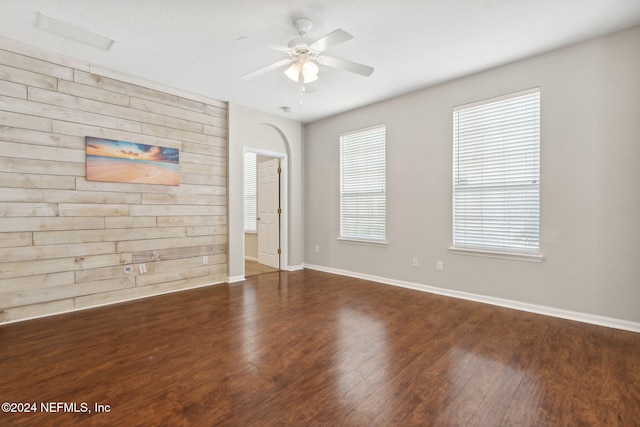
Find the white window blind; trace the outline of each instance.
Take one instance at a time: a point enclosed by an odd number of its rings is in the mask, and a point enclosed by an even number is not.
[[[257,228],[256,217],[257,219],[256,185],[256,154],[251,152],[244,153],[244,232],[256,232]]]
[[[503,97],[456,108],[453,113],[454,159],[453,244],[455,248],[511,253],[534,254],[539,253],[539,193],[540,171],[540,92],[538,88]]]
[[[386,164],[385,139],[386,129],[384,125],[340,135],[340,238],[352,240],[359,240],[384,242],[386,238]]]

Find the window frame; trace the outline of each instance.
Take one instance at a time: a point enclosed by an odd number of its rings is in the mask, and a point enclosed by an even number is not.
[[[453,111],[452,237],[452,244],[449,249],[452,253],[470,255],[504,258],[538,262],[542,260],[540,241],[540,197],[541,99],[541,91],[539,87],[529,89],[455,107]],[[526,97],[532,102],[526,108],[533,108],[533,114],[526,116],[527,129],[534,129],[528,135],[526,145],[508,153],[512,156],[508,163],[500,163],[487,156],[486,167],[484,149],[482,155],[467,163],[465,172],[460,172],[460,113],[479,112],[478,120],[484,120],[485,129],[473,128],[477,131],[486,130],[486,127],[500,122],[501,116],[490,110],[495,107],[504,108],[509,114],[517,110],[508,110]],[[479,237],[467,236],[462,240],[456,232],[456,224],[467,225],[471,223],[470,217],[458,213],[457,209],[464,205],[479,208],[478,220],[481,224],[474,229],[472,224],[468,230],[477,231]],[[484,229],[488,215],[484,211],[496,212],[490,209],[499,209],[500,203],[483,201],[492,197],[500,198],[507,208],[500,211],[503,223],[492,230],[502,237],[493,239]],[[498,150],[492,147],[500,138],[487,138],[487,151],[493,149],[492,154],[499,153],[505,158],[509,149],[514,150],[515,142],[508,140],[512,134],[507,134],[502,143],[506,140],[510,145]],[[474,176],[483,183],[466,187],[458,181],[461,174],[468,173],[475,168],[481,171]],[[525,206],[515,217],[506,215],[512,213],[516,203],[510,199],[515,194],[527,196]],[[476,187],[478,202],[466,204],[459,201],[459,197],[467,197],[472,187]],[[524,223],[525,237],[514,238],[508,235],[516,230],[522,229]],[[513,165],[515,161],[521,161],[519,169],[509,171],[507,165]],[[501,185],[497,185],[496,171],[500,171],[503,181]],[[515,178],[520,173],[524,173],[525,178],[519,181]],[[486,117],[478,110],[487,109]],[[467,149],[478,142],[468,142]],[[513,125],[516,119],[511,118],[508,123]],[[502,126],[500,131],[504,132],[507,126]],[[532,213],[532,207],[536,208],[534,216]],[[475,245],[473,241],[483,242]],[[499,240],[504,246],[498,245]]]
[[[339,138],[339,225],[338,240],[342,242],[351,243],[377,245],[387,245],[387,217],[386,200],[387,193],[386,172],[387,156],[386,149],[387,133],[386,124],[383,123],[342,133]],[[350,208],[346,204],[350,190],[345,191],[345,186],[362,185],[366,182],[369,187],[373,182],[377,185],[369,189],[368,196],[361,197],[365,205],[368,203],[371,210],[360,217],[354,217],[353,204]],[[359,148],[369,156],[378,156],[363,162],[353,157],[347,165],[345,147],[346,143],[352,146],[346,148],[357,152]],[[379,169],[368,171],[364,174],[355,172],[345,178],[345,168],[354,168],[359,166],[367,168],[371,166]],[[361,224],[353,225],[348,225],[349,222],[360,222],[365,223],[376,216],[375,209],[378,209],[378,216],[382,216],[382,224],[378,221],[373,221],[373,228]],[[373,143],[379,144],[375,150],[362,150],[363,145]],[[383,200],[381,205],[376,199],[375,194],[381,194]],[[382,132],[381,142],[376,132]],[[360,227],[362,232],[353,232]],[[347,210],[351,208],[351,213]],[[352,219],[347,218],[351,215]]]

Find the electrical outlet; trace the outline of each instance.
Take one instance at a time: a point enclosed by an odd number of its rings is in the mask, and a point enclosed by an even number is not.
[[[413,267],[417,267],[419,266],[418,259],[417,257],[413,257],[412,260],[412,265]]]
[[[437,261],[436,268],[437,271],[443,271],[443,261]]]
[[[140,264],[139,266],[139,270],[140,274],[145,274],[147,272],[146,265],[147,264]]]
[[[204,264],[208,264],[209,260],[208,261],[208,256],[203,256],[202,261],[203,266]]]
[[[315,252],[319,252],[320,250],[320,249],[319,245],[315,245]]]

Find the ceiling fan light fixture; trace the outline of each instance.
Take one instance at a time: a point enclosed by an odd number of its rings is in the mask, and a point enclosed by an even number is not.
[[[301,68],[304,83],[309,83],[317,80],[318,78],[317,74],[319,69],[317,65],[313,61],[307,60],[301,60],[295,62],[289,67],[285,71],[285,75],[290,79],[296,82],[298,82]]]

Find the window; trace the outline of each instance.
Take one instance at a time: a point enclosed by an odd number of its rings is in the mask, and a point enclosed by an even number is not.
[[[256,193],[256,154],[251,152],[246,152],[244,155],[244,232],[257,232],[257,224],[256,220],[257,216]]]
[[[381,125],[340,135],[340,238],[348,240],[379,242],[384,242],[386,238],[386,193],[385,126]]]
[[[539,254],[540,114],[540,96],[539,87],[507,96],[455,108],[453,114],[454,163],[453,172],[453,249],[465,249],[513,254]]]

